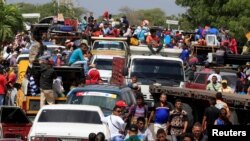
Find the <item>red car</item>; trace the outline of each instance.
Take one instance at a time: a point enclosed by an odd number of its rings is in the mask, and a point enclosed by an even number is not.
[[[0,110],[1,133],[1,138],[4,138],[4,140],[9,140],[11,137],[11,140],[22,140],[26,141],[27,139],[28,134],[32,125],[32,123],[23,111],[23,110],[18,107],[14,107],[2,106]]]
[[[208,83],[208,80],[207,80],[210,74],[214,73],[213,71],[209,72],[208,72],[200,71],[202,72],[197,72],[195,73],[195,77],[193,82],[187,82],[185,85],[186,89],[187,88],[195,89],[206,90],[206,87]],[[222,78],[223,81],[223,79],[227,80],[229,86],[234,90],[236,85],[237,78],[236,73],[236,71],[223,71],[221,72],[220,73],[220,74]]]

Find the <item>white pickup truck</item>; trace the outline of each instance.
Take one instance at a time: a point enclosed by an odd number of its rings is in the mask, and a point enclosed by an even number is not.
[[[48,105],[41,108],[36,116],[31,129],[28,136],[28,141],[47,141],[51,140],[60,141],[87,141],[90,133],[94,133],[103,132],[106,138],[106,140],[110,140],[110,133],[107,125],[101,122],[101,118],[104,117],[103,113],[100,108],[101,107],[96,106],[82,105],[74,105],[67,104],[63,105]]]
[[[141,86],[141,90],[144,95],[145,100],[153,100],[153,98],[150,93],[149,90],[149,85],[157,83],[162,85],[163,86],[183,87],[185,79],[184,69],[182,60],[178,58],[166,57],[156,55],[150,56],[136,55],[132,55],[129,60],[128,63],[127,67],[125,70],[126,79],[126,83],[129,84],[132,76],[136,76],[138,80],[139,85]]]

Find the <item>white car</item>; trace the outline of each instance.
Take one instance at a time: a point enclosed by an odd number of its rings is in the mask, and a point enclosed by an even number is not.
[[[56,104],[54,105],[47,105],[40,109],[34,121],[31,129],[28,136],[28,141],[59,141],[57,140],[64,141],[87,141],[90,133],[94,133],[103,132],[105,136],[106,140],[110,140],[110,133],[107,124],[101,122],[101,118],[104,117],[103,113],[98,106],[82,105]]]
[[[96,66],[96,67],[100,73],[100,75],[104,83],[109,83],[110,81],[110,79],[112,75],[112,65],[113,59],[114,57],[118,57],[125,58],[121,56],[107,55],[94,55],[91,61],[91,64],[95,64]]]

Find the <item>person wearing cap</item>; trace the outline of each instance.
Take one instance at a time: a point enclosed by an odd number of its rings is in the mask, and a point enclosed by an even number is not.
[[[113,110],[112,114],[106,117],[102,117],[101,120],[103,122],[108,124],[108,126],[111,136],[111,141],[124,141],[124,135],[125,123],[123,119],[121,117],[122,111],[121,107],[115,106],[113,109]]]
[[[100,73],[99,72],[96,68],[94,64],[90,65],[94,68],[91,68],[88,72],[88,78],[86,79],[86,83],[87,85],[94,84],[99,84],[99,80],[101,80]]]
[[[138,129],[137,125],[133,124],[131,125],[130,126],[128,132],[129,138],[127,139],[124,140],[126,141],[141,141],[137,134],[138,134]]]
[[[41,91],[40,98],[40,107],[43,107],[45,105],[45,101],[50,105],[55,103],[55,97],[54,92],[52,87],[53,85],[53,79],[56,79],[57,76],[55,70],[53,68],[53,60],[49,60],[49,58],[45,56],[46,57],[40,57],[40,62],[39,60],[40,66],[40,87]]]
[[[228,93],[232,93],[233,94],[234,93],[231,87],[228,86],[228,84],[227,80],[222,80],[221,83],[222,83],[222,87],[219,87],[221,88],[217,91],[219,92]]]
[[[127,122],[126,110],[128,106],[124,100],[118,100],[115,104],[115,106],[120,107],[122,111],[121,116],[123,120]]]
[[[206,90],[211,91],[216,91],[216,92],[221,88],[221,84],[219,82],[218,84],[217,77],[218,76],[214,75],[213,74],[212,79],[208,85],[206,86]]]
[[[245,66],[246,66],[243,72],[245,73],[246,77],[249,77],[250,75],[250,62],[247,62]]]

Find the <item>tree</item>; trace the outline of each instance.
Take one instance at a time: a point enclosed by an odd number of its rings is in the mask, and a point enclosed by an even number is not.
[[[124,15],[126,15],[126,16],[129,21],[131,25],[141,25],[141,24],[143,20],[147,20],[149,21],[151,26],[164,26],[165,24],[166,18],[165,14],[162,10],[158,8],[143,10],[136,10],[136,11],[127,7],[122,7],[120,10],[121,13],[118,15],[114,16],[115,18],[120,17]]]
[[[197,27],[198,26],[211,25],[217,27],[224,27],[230,30],[231,34],[241,41],[246,40],[245,35],[248,31],[249,33],[250,26],[249,21],[250,23],[250,16],[249,18],[250,12],[250,5],[249,0],[176,0],[176,4],[184,7],[188,8],[187,13],[182,15],[184,18],[188,20],[191,24]]]
[[[23,25],[23,20],[21,15],[19,11],[16,6],[10,5],[5,5],[4,3],[0,2],[0,21],[0,47],[1,47],[3,42],[5,41],[13,38],[15,33],[18,31],[22,30],[24,28]]]
[[[71,4],[67,5],[60,5],[58,8],[57,2],[54,0],[51,2],[39,5],[37,5],[26,3],[19,3],[15,4],[21,12],[22,13],[40,13],[42,19],[43,18],[45,17],[57,15],[57,12],[62,13],[63,13],[64,17],[75,18],[80,19],[83,14],[87,12],[84,8],[79,7],[75,7],[72,5]],[[35,22],[37,20],[30,20],[24,19],[27,21]]]

